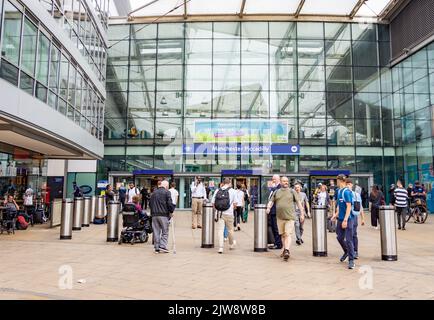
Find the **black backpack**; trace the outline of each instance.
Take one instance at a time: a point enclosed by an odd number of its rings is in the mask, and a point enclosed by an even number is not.
[[[219,212],[225,211],[229,209],[231,205],[230,202],[229,189],[231,188],[224,189],[220,189],[222,188],[218,189],[215,199],[214,205],[217,211],[221,211]]]

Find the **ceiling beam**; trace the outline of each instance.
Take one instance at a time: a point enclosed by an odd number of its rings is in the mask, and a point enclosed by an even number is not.
[[[187,19],[188,18],[187,9],[187,0],[184,0],[184,16],[183,14],[184,19]]]
[[[159,1],[160,0],[152,0],[154,1],[150,1],[150,2],[145,4],[145,5],[139,7],[128,13],[128,17],[129,17],[134,13],[153,4]]]
[[[242,0],[241,6],[239,14],[240,19],[241,18],[243,18],[244,12],[246,1],[247,0]]]
[[[300,2],[298,6],[294,16],[297,18],[299,16],[302,9],[305,3],[305,0],[300,0]]]
[[[349,16],[350,19],[353,19],[359,10],[366,1],[367,0],[358,0],[358,1],[350,13]]]

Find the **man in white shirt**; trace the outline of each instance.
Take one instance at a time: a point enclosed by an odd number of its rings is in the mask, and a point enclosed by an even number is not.
[[[172,202],[175,207],[176,207],[178,201],[179,193],[176,189],[176,183],[174,182],[171,183],[171,189],[170,187],[169,191],[171,194]]]
[[[127,203],[132,203],[133,201],[133,197],[136,195],[140,195],[140,192],[138,188],[136,188],[133,182],[130,182],[129,184],[129,188],[127,192]]]
[[[218,252],[221,254],[223,253],[224,241],[224,230],[226,225],[226,229],[227,227],[230,248],[231,250],[235,248],[236,242],[234,238],[234,209],[237,205],[236,198],[236,192],[231,186],[231,178],[225,178],[223,182],[224,184],[221,188],[217,189],[214,194],[211,202],[216,210],[217,218],[218,216],[217,225],[217,229],[219,248]],[[228,204],[226,197],[226,202],[228,205],[228,209],[219,211],[218,209],[221,204],[225,203],[224,198],[226,194],[228,197]],[[223,192],[227,189],[227,193]]]
[[[245,195],[240,184],[237,185],[236,194],[236,200],[235,202],[237,203],[236,210],[234,216],[234,229],[240,231],[240,224],[243,213],[244,207],[244,197]]]
[[[196,177],[194,182],[192,182],[190,189],[191,189],[192,205],[192,229],[199,228],[201,228],[202,220],[202,210],[203,202],[206,196],[206,191],[201,177]]]

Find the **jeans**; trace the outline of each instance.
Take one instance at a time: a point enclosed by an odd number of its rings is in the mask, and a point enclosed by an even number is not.
[[[237,206],[235,212],[234,211],[235,216],[234,223],[233,221],[234,227],[237,227],[238,224],[240,224],[243,213],[243,207],[241,207]]]
[[[158,251],[160,247],[161,248],[167,249],[169,230],[169,221],[168,217],[160,216],[153,216],[152,219],[153,236],[154,244],[154,249]]]
[[[353,234],[353,238],[354,252],[357,253],[358,253],[358,236],[357,232],[358,224],[358,216],[354,217],[354,223]]]
[[[272,230],[274,236],[275,242],[274,240],[274,245],[280,248],[282,248],[282,244],[277,225],[277,219],[276,214],[269,214],[268,223]]]
[[[295,225],[295,229],[296,239],[301,241],[304,229],[303,227],[304,225],[304,221],[303,224],[300,220],[301,213],[296,213]]]
[[[353,236],[354,230],[354,217],[353,219],[349,219],[347,224],[347,228],[343,229],[342,227],[342,223],[343,221],[338,220],[337,225],[336,231],[337,235],[337,239],[342,248],[344,252],[344,253],[348,254],[349,260],[350,261],[354,260],[355,253],[354,252],[354,240]]]
[[[372,206],[371,209],[371,224],[373,227],[377,227],[378,223],[379,215],[379,208]]]
[[[227,238],[228,236],[228,230],[225,224],[224,231],[224,238]]]
[[[406,220],[407,211],[407,207],[396,207],[397,218],[398,222],[398,226],[401,227],[405,228]]]

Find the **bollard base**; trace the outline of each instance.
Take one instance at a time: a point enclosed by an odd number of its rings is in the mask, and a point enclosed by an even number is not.
[[[91,225],[87,224],[82,224],[82,227],[89,227]]]
[[[72,236],[60,236],[60,240],[71,240],[72,238]]]
[[[398,260],[397,255],[382,255],[382,260],[387,261],[396,261]]]
[[[80,231],[81,229],[81,227],[72,227],[72,230],[75,231]]]
[[[214,248],[214,244],[203,244],[202,243],[201,248]]]
[[[107,238],[107,242],[117,242],[118,240],[118,238]]]
[[[254,252],[268,252],[268,249],[266,248],[254,248]]]
[[[315,252],[314,250],[313,255],[313,256],[320,257],[327,257],[327,252]]]

